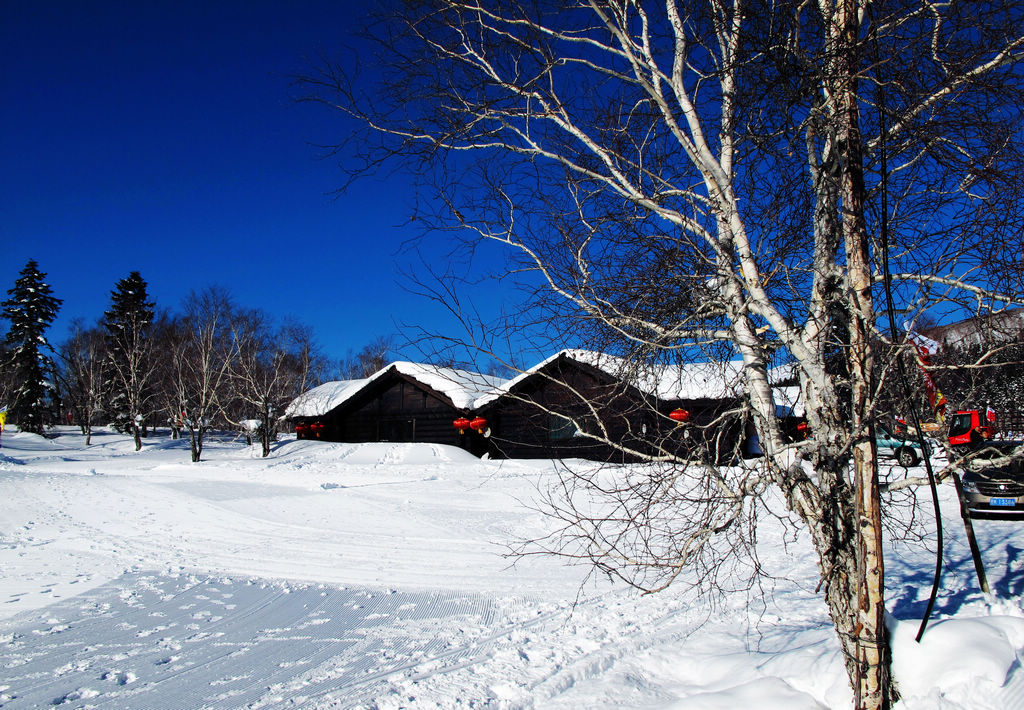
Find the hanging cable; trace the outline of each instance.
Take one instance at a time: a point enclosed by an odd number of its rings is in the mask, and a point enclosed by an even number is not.
[[[889,257],[888,186],[886,109],[884,81],[877,79],[878,95],[881,212],[880,219],[880,246],[886,307],[893,346],[896,350],[896,371],[921,449],[932,498],[937,530],[936,547],[936,562],[932,588],[927,607],[915,639],[920,642],[935,605],[942,574],[944,541],[942,520],[935,475],[930,459],[930,452],[924,436],[921,420],[916,403],[898,347],[898,331],[895,318]],[[872,35],[876,73],[880,66],[877,31],[877,26],[872,18]]]

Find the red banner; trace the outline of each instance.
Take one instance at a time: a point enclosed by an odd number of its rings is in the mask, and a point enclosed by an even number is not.
[[[905,324],[908,337],[914,345],[917,353],[917,360],[925,385],[933,412],[940,421],[943,419],[946,405],[946,400],[928,370],[931,356],[938,352],[939,346],[937,342],[915,332],[910,328],[909,324]]]

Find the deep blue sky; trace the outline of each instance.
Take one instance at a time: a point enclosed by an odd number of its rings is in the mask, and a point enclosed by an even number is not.
[[[335,54],[357,46],[349,35],[364,4],[313,0],[287,2],[136,2],[4,0],[0,5],[0,288],[3,297],[28,259],[35,257],[64,306],[48,337],[55,344],[64,340],[72,317],[95,321],[107,306],[115,281],[138,269],[159,306],[176,310],[188,291],[215,284],[228,288],[238,303],[311,324],[326,354],[337,356],[396,330],[395,321],[443,331],[448,327],[437,304],[411,296],[398,285],[402,243],[416,234],[405,227],[414,202],[408,180],[398,177],[362,180],[340,197],[331,194],[344,180],[336,162],[311,145],[339,139],[343,121],[321,106],[295,103],[291,75],[308,72],[317,53]]]

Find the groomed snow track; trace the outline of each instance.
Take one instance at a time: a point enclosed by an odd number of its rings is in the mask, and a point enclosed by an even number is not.
[[[185,707],[221,708],[332,707],[371,706],[386,684],[442,674],[490,652],[492,643],[530,624],[545,622],[555,614],[525,613],[525,607],[513,598],[499,601],[472,594],[338,588],[180,575],[133,572],[84,594],[0,624],[5,687],[0,706],[24,708],[44,706],[166,708],[168,697]]]

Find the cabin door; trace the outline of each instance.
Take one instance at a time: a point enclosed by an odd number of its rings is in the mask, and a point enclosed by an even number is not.
[[[380,441],[403,442],[412,442],[416,441],[415,434],[415,420],[408,419],[404,420],[381,420],[377,439]]]

